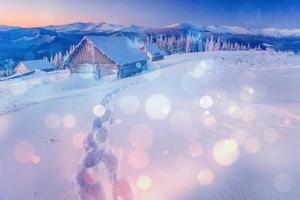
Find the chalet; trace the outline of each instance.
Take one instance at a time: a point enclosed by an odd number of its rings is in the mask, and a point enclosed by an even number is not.
[[[147,67],[147,58],[137,45],[126,37],[124,36],[85,36],[81,41],[69,55],[64,62],[64,67],[70,68],[72,72],[82,72],[91,71],[101,77],[106,75],[117,74],[119,78],[122,78],[130,76],[140,72]]]
[[[23,61],[18,64],[14,71],[15,71],[16,74],[23,74],[38,70],[47,72],[55,70],[55,68],[49,61],[45,60],[32,60],[30,61]]]
[[[160,49],[157,44],[151,44],[149,45],[144,45],[142,48],[142,49],[147,56],[151,61],[156,61],[164,59],[164,57],[165,53],[161,50]]]

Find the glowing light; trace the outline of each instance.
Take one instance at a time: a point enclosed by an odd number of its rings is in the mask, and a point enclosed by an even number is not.
[[[147,115],[151,118],[155,120],[162,120],[166,118],[169,114],[171,110],[171,105],[170,100],[165,96],[160,94],[156,94],[151,96],[147,99],[145,107]]]
[[[214,116],[204,116],[203,119],[203,123],[204,127],[208,128],[210,129],[215,127],[217,123],[217,121]]]
[[[248,138],[245,143],[244,146],[245,150],[250,154],[254,154],[259,152],[260,150],[260,146],[261,148],[260,142],[255,138]]]
[[[200,98],[200,106],[204,109],[208,109],[212,107],[213,105],[213,99],[209,96],[204,96]]]
[[[150,189],[151,185],[152,185],[152,181],[150,177],[145,175],[142,175],[138,177],[137,182],[136,184],[138,188],[142,190],[146,190]]]
[[[142,66],[142,64],[138,62],[137,64],[136,62],[136,68],[141,68]]]
[[[242,111],[241,110],[238,106],[234,105],[233,105],[229,107],[229,112],[228,110],[229,115],[233,118],[238,118],[242,115]]]
[[[122,120],[120,119],[116,119],[115,122],[116,125],[121,125],[122,124]]]
[[[231,135],[231,138],[238,142],[239,145],[240,143],[240,145],[245,143],[247,138],[246,132],[245,134],[242,130],[238,130],[234,131]]]
[[[206,186],[210,185],[214,182],[215,176],[213,172],[211,170],[207,169],[204,169],[200,170],[197,176],[197,179],[200,184]]]
[[[199,79],[200,78],[204,75],[206,69],[206,65],[205,62],[201,61],[195,66],[193,65],[192,67],[188,67],[188,75],[192,76]]]
[[[105,114],[106,110],[106,108],[104,106],[100,105],[96,105],[95,107],[94,105],[93,112],[97,117],[101,117]]]
[[[163,155],[168,155],[169,153],[169,151],[167,150],[163,150]]]
[[[60,116],[54,113],[50,113],[52,114],[47,115],[45,119],[45,126],[50,129],[54,129],[58,128],[61,124],[61,120]]]
[[[74,115],[70,114],[66,115],[65,115],[63,119],[63,125],[67,128],[71,129],[71,128],[75,127],[75,126],[77,122],[77,121]]]
[[[31,143],[27,142],[21,142],[17,144],[14,150],[14,153],[16,160],[22,163],[28,163],[32,162],[33,157],[36,155],[36,151],[34,146]]]
[[[208,110],[207,109],[204,113],[204,115],[208,116],[209,114],[210,116],[210,111]]]
[[[256,92],[255,91],[251,86],[249,89],[248,87],[248,93],[252,95]]]
[[[293,178],[290,174],[286,173],[281,173],[275,177],[274,183],[274,187],[280,192],[284,193],[290,191],[294,184],[294,182]]]
[[[284,121],[284,125],[288,127],[292,125],[292,120],[290,118],[286,118]]]
[[[137,113],[140,107],[140,102],[137,96],[127,94],[127,95],[122,96],[119,102],[119,107],[124,114],[128,114],[128,115],[132,114]]]
[[[244,101],[249,102],[253,101],[255,98],[255,92],[254,88],[247,86],[248,87],[244,87],[241,92],[240,94],[240,98]]]
[[[196,92],[199,88],[200,86],[199,81],[196,77],[188,75],[185,75],[181,80],[181,87],[185,92],[192,93]]]
[[[99,182],[100,178],[100,176],[97,171],[94,171],[96,170],[92,168],[88,168],[84,173],[83,177],[86,184],[87,183],[89,185],[94,185]]]
[[[264,131],[264,140],[268,143],[274,143],[278,140],[279,136],[278,132],[274,129],[270,128],[268,128],[268,129]]]
[[[196,66],[191,69],[189,69],[189,75],[191,75],[197,78],[201,78],[207,70],[211,69],[211,68],[214,64],[214,60],[210,59],[203,59],[205,60],[201,60]]]
[[[87,134],[83,133],[77,133],[73,135],[72,142],[75,147],[79,148],[83,148],[85,143],[85,140],[87,136]]]
[[[40,158],[40,157],[36,155],[37,156],[33,156],[32,159],[32,163],[36,165],[38,165],[39,164],[41,159]]]
[[[213,59],[205,59],[201,60],[201,63],[200,63],[202,67],[204,70],[208,70],[212,68],[215,63],[215,60]]]
[[[137,124],[130,129],[129,134],[129,141],[132,146],[138,149],[145,149],[147,148],[152,144],[154,136],[152,130],[148,125],[144,124]]]
[[[203,152],[203,148],[201,144],[199,143],[193,143],[189,145],[188,149],[188,153],[193,157],[199,157],[201,156]]]
[[[148,165],[150,160],[147,152],[143,150],[131,150],[128,156],[128,161],[131,167],[135,169],[145,169]]]
[[[222,140],[216,143],[213,149],[213,156],[217,163],[223,166],[228,166],[234,163],[237,159],[239,155],[239,151],[237,142],[235,140],[231,139],[225,139],[227,140]]]

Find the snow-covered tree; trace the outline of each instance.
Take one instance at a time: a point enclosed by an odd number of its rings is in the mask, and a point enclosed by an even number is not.
[[[208,51],[214,51],[214,46],[215,46],[213,37],[212,35],[208,44]]]

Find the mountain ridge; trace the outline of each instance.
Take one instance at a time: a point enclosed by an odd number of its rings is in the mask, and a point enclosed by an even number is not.
[[[60,51],[65,52],[73,45],[78,44],[81,39],[86,35],[124,35],[132,39],[137,38],[144,39],[148,36],[157,38],[161,35],[168,37],[184,37],[188,35],[193,35],[200,38],[204,41],[209,40],[213,37],[215,41],[219,38],[223,41],[227,41],[233,44],[238,43],[238,44],[249,45],[254,48],[260,45],[263,49],[269,47],[273,48],[276,50],[300,52],[300,29],[289,30],[281,29],[271,29],[252,30],[237,26],[199,26],[187,23],[178,23],[160,27],[149,27],[133,25],[121,25],[102,22],[97,23],[91,22],[86,23],[80,22],[75,23],[60,25],[53,25],[41,27],[25,28],[20,27],[0,26],[0,70],[8,67],[12,68],[16,66],[18,62],[25,60],[41,59],[46,56],[48,58]]]
[[[59,33],[77,33],[81,34],[86,33],[93,33],[112,32],[121,31],[136,32],[140,32],[148,30],[173,29],[188,29],[223,34],[236,34],[254,36],[262,36],[278,38],[289,37],[300,37],[300,28],[291,29],[281,28],[266,28],[258,29],[248,28],[240,26],[233,26],[223,25],[219,26],[211,25],[196,25],[189,23],[176,23],[168,25],[155,28],[156,27],[150,27],[134,25],[123,25],[111,23],[101,22],[75,22],[59,25],[52,25],[36,27],[28,28],[14,26],[0,25],[0,32],[10,31],[16,29],[35,29],[39,28],[58,32]]]

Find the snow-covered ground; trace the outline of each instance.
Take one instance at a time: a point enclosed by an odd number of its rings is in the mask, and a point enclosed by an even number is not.
[[[300,142],[300,63],[300,56],[280,53],[252,51],[248,52],[210,52],[168,56],[165,60],[150,64],[149,71],[131,78],[116,80],[111,76],[101,80],[88,79],[82,75],[62,75],[62,80],[34,82],[39,78],[0,83],[0,199],[52,199],[80,199],[79,192],[84,200],[103,193],[111,200],[112,193],[123,195],[123,199],[152,200],[240,199],[259,200],[274,199],[295,200],[300,198],[300,177],[299,173],[300,161],[298,154]],[[41,80],[50,80],[45,74]],[[109,142],[104,141],[108,133]]]

